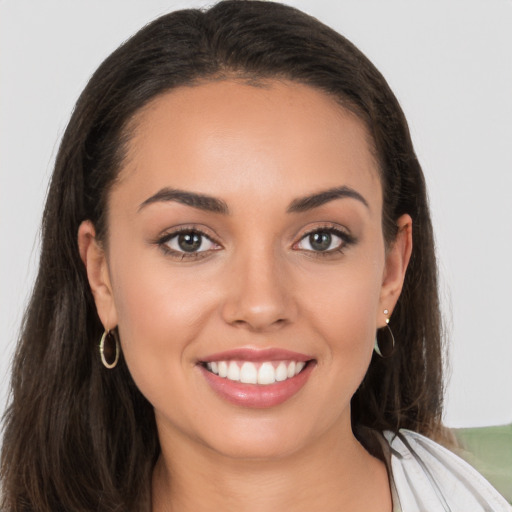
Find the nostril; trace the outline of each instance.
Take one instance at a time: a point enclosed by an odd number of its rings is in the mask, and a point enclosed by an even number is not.
[[[237,319],[233,321],[229,322],[232,326],[239,327],[243,327],[247,328],[252,331],[265,330],[282,327],[288,323],[288,320],[284,318],[279,318],[273,321],[266,321],[262,319],[257,319],[254,318],[246,320],[242,319]]]

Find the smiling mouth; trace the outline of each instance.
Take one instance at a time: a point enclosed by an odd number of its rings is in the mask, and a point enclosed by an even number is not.
[[[279,382],[283,382],[300,374],[309,363],[311,361],[298,361],[290,360],[257,362],[237,360],[221,360],[201,363],[204,368],[213,374],[231,381],[249,384],[270,385]]]

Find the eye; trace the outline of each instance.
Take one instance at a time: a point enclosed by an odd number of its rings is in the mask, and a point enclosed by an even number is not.
[[[166,252],[177,254],[178,252],[181,258],[189,256],[193,256],[199,253],[218,249],[219,245],[217,244],[206,235],[198,230],[188,229],[166,235],[166,236],[158,242]]]
[[[308,251],[328,253],[339,250],[346,245],[352,242],[352,238],[347,234],[335,228],[321,228],[307,234],[296,244],[296,248],[299,249]]]

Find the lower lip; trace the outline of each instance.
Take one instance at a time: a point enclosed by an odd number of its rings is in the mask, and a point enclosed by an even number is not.
[[[216,393],[228,402],[239,406],[251,408],[269,408],[282,404],[300,391],[307,381],[315,365],[311,360],[302,371],[297,375],[284,381],[267,385],[247,384],[221,377],[209,371],[202,366],[198,366],[209,384]]]

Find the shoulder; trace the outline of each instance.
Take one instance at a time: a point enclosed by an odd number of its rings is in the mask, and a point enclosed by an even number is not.
[[[418,433],[402,429],[396,434],[387,430],[383,433],[389,447],[388,462],[401,508],[405,512],[421,512],[427,510],[431,512],[488,512],[512,512],[512,506],[472,467],[447,449]]]

